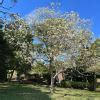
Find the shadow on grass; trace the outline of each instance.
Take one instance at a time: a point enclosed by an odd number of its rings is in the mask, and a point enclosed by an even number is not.
[[[42,92],[41,89],[37,86],[28,85],[18,84],[0,84],[0,100],[51,100],[49,96],[49,92],[44,89]]]

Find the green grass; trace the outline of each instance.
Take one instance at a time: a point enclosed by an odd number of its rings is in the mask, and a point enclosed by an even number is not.
[[[19,84],[21,85],[17,84],[1,84],[0,87],[0,100],[51,100],[49,96],[49,93],[47,88],[45,87],[30,85],[25,85]]]
[[[68,89],[64,88],[55,88],[55,90],[54,94],[51,95],[49,92],[49,90],[46,86],[32,85],[14,84],[9,84],[5,83],[7,84],[0,84],[0,100],[100,100],[100,92],[92,92],[85,90],[70,89],[66,88]]]
[[[56,88],[56,90],[54,94],[53,94],[51,98],[54,100],[100,100],[100,91],[95,91],[91,92],[87,90],[82,90],[74,89],[66,88],[68,89],[62,88]]]

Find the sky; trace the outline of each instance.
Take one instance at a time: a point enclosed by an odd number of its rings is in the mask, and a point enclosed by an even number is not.
[[[60,11],[65,12],[75,11],[76,12],[80,15],[81,18],[90,19],[92,24],[92,30],[94,34],[94,35],[96,38],[100,38],[100,27],[99,29],[100,25],[100,0],[18,0],[18,1],[15,5],[10,11],[9,9],[9,12],[18,13],[22,16],[24,17],[25,16],[29,14],[36,9],[40,7],[46,7],[50,6],[51,1],[52,2],[56,2],[54,3],[60,2],[61,4],[60,8],[59,6]],[[9,1],[11,0],[5,0],[4,5],[4,6],[9,7],[10,2]]]

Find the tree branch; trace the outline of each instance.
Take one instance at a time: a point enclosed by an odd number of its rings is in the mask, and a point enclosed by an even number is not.
[[[7,8],[8,7],[3,6],[4,0],[2,0],[0,4],[0,7],[6,10],[9,10],[15,6],[13,5],[11,6]],[[12,1],[15,2],[17,1]]]
[[[4,2],[4,0],[2,0],[0,3],[1,6]]]
[[[9,13],[1,10],[0,9],[0,13],[7,14],[5,13]]]
[[[6,10],[9,10],[14,7],[14,5],[10,7],[8,7],[8,8],[3,6],[2,4],[0,7],[1,7]]]

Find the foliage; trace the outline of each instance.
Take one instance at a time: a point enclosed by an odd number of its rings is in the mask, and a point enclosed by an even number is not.
[[[34,73],[38,73],[36,74],[42,75],[48,73],[48,70],[45,64],[41,62],[38,61],[32,68],[31,70],[31,74],[33,72]]]

